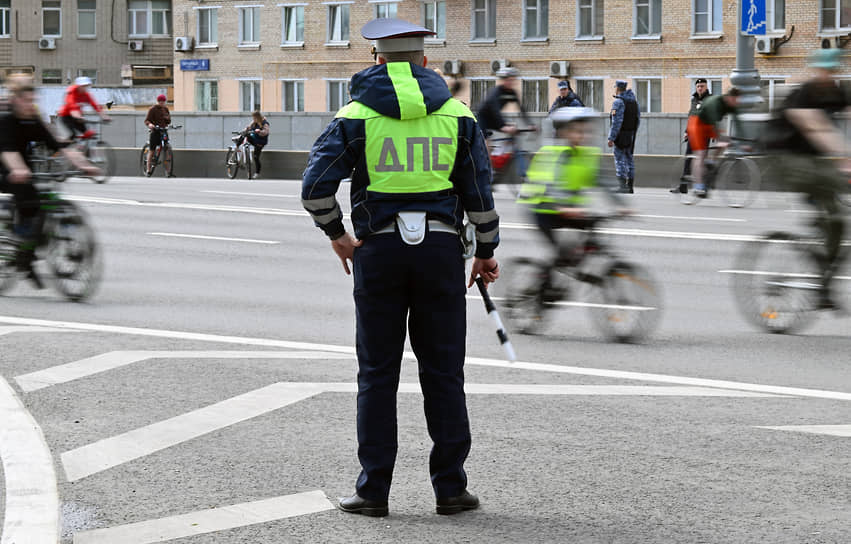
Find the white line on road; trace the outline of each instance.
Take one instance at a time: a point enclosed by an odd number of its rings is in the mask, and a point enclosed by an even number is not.
[[[522,370],[571,374],[650,382],[654,382],[776,394],[783,395],[851,401],[851,393],[835,391],[801,388],[668,375],[570,366],[554,364],[527,362],[509,362],[498,359],[467,357],[465,364]],[[354,354],[354,347],[257,338],[217,335],[210,334],[85,323],[56,321],[8,316],[0,316],[0,323],[45,326],[73,329],[164,338],[170,338],[283,348],[325,351],[337,353]],[[409,360],[415,360],[414,353],[407,352],[403,355]]]
[[[843,437],[851,437],[851,425],[800,425],[796,426],[758,426],[758,428],[773,430],[787,431]]]
[[[675,220],[700,221],[715,222],[747,222],[748,220],[740,218],[721,218],[715,217],[693,216],[675,216],[663,215],[641,214],[637,214],[632,217],[641,218],[672,219]]]
[[[65,383],[150,359],[263,359],[352,359],[354,355],[337,354],[319,351],[144,351],[114,351],[19,376],[14,378],[23,391],[30,392],[55,385]]]
[[[632,311],[653,311],[658,309],[656,307],[629,305],[624,305],[596,303],[577,301],[560,301],[547,303],[551,305],[567,307],[584,307],[591,308],[610,309]],[[465,295],[466,299],[481,301],[481,295]],[[490,297],[495,302],[501,302],[507,299],[504,297]]]
[[[28,333],[51,332],[69,332],[65,329],[46,327],[18,326],[8,326],[4,327],[0,327],[0,336],[15,333]]]
[[[334,507],[321,490],[307,492],[215,508],[164,518],[135,523],[109,528],[81,532],[74,535],[74,544],[147,544],[163,542],[190,536],[210,533],[298,516],[330,510]]]
[[[207,190],[203,190],[202,193],[225,194],[230,195],[253,196],[275,197],[278,198],[300,198],[300,195],[290,195],[267,193],[238,192],[232,191]]]
[[[211,236],[205,235],[197,235],[173,233],[157,232],[149,232],[148,235],[167,237],[172,237],[196,239],[222,241],[239,242],[261,244],[267,244],[272,245],[281,243],[278,241],[251,239]]]
[[[751,275],[760,276],[770,276],[810,278],[816,278],[820,277],[819,275],[806,273],[786,273],[766,271],[731,269],[718,270],[719,273],[726,274]],[[851,280],[851,276],[836,276],[832,279],[841,280]]]
[[[0,544],[55,543],[59,541],[59,501],[53,459],[41,429],[6,380],[0,376],[0,455],[2,459],[6,496],[4,519]]]
[[[76,481],[108,469],[243,421],[256,417],[325,392],[357,393],[356,383],[277,383],[203,408],[84,446],[62,454],[61,459],[69,481]],[[501,384],[465,384],[466,394],[527,395],[623,395],[646,396],[754,397],[775,396],[769,394],[711,388],[671,386],[574,385]],[[419,383],[405,383],[398,385],[401,393],[419,393],[421,389]]]

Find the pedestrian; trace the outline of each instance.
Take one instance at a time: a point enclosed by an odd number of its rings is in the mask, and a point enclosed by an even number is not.
[[[427,427],[433,443],[429,465],[438,514],[452,514],[477,508],[480,500],[467,490],[467,477],[463,466],[472,445],[464,391],[464,366],[466,326],[465,275],[460,232],[464,212],[475,226],[477,246],[467,287],[480,275],[488,284],[500,276],[493,252],[498,243],[498,223],[490,183],[490,164],[482,132],[469,109],[451,96],[444,80],[425,66],[424,37],[435,32],[399,19],[381,18],[370,21],[362,29],[362,37],[374,41],[375,64],[351,78],[351,102],[341,109],[313,145],[303,179],[302,204],[325,233],[348,275],[353,267],[358,369],[357,422],[358,456],[361,468],[353,496],[340,499],[339,508],[345,512],[385,517],[397,449],[396,398],[406,333],[417,359]],[[336,193],[343,178],[351,178],[351,216],[355,236],[346,231]]]
[[[572,90],[568,81],[566,80],[560,80],[557,85],[559,94],[556,98],[551,107],[548,113],[552,114],[556,109],[564,107],[583,107],[584,105],[577,94]]]
[[[154,105],[150,108],[144,121],[145,126],[150,130],[148,153],[145,172],[149,178],[153,172],[153,159],[156,148],[162,144],[163,129],[169,126],[171,122],[170,113],[168,107],[166,106],[167,98],[165,94],[159,94]]]
[[[695,82],[695,92],[691,95],[690,106],[688,113],[688,123],[693,122],[691,117],[696,117],[699,113],[704,99],[712,96],[706,78],[698,78]],[[680,181],[679,186],[670,190],[670,192],[686,194],[688,191],[688,180],[692,173],[692,156],[693,152],[688,134],[688,128],[683,135],[686,145],[684,166]],[[705,147],[708,147],[710,141],[705,141]]]
[[[619,183],[618,193],[634,193],[634,149],[636,133],[640,123],[639,105],[633,91],[627,88],[627,81],[618,79],[615,84],[615,92],[613,104],[610,116],[611,120],[611,127],[608,139],[608,147],[613,148],[617,178]]]

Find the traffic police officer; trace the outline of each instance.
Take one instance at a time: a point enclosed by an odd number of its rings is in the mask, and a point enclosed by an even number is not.
[[[451,96],[443,78],[425,66],[427,61],[423,54],[424,36],[435,33],[402,20],[381,18],[368,22],[361,31],[364,38],[375,41],[376,64],[352,76],[350,90],[352,101],[340,110],[315,143],[303,178],[302,204],[329,239],[347,274],[353,263],[356,316],[356,346],[359,364],[357,406],[358,457],[362,467],[353,496],[339,500],[342,511],[385,517],[397,448],[396,395],[407,326],[418,363],[428,431],[433,442],[429,465],[439,514],[452,514],[479,507],[479,500],[467,491],[467,477],[463,468],[471,443],[464,388],[466,317],[464,261],[459,233],[465,212],[476,228],[477,247],[467,288],[478,275],[488,283],[498,279],[498,265],[492,254],[498,243],[498,220],[492,196],[490,163],[481,131],[469,109]],[[353,236],[346,232],[335,195],[341,180],[350,177]]]

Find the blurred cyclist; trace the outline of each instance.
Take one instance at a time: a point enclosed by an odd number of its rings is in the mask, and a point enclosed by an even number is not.
[[[82,76],[75,79],[74,84],[66,89],[65,99],[57,114],[64,125],[71,133],[72,140],[78,133],[83,138],[91,138],[96,132],[87,128],[82,111],[82,105],[89,104],[103,121],[109,121],[110,117],[104,113],[102,108],[89,92],[92,82],[90,78]]]
[[[781,107],[778,116],[766,132],[766,145],[770,150],[781,151],[777,154],[778,180],[792,190],[805,193],[812,204],[824,212],[824,222],[821,226],[825,234],[824,254],[820,256],[822,260],[822,288],[820,293],[819,308],[840,310],[839,306],[832,298],[831,283],[844,255],[840,248],[845,229],[844,212],[837,198],[839,192],[845,190],[851,171],[851,161],[847,157],[848,142],[830,116],[846,109],[851,103],[848,96],[836,83],[834,76],[839,69],[842,51],[838,49],[819,49],[812,53],[809,64],[814,76],[789,94]],[[828,157],[846,157],[839,169]]]
[[[516,133],[517,127],[513,124],[506,122],[502,115],[502,111],[509,103],[514,103],[518,106],[523,120],[528,125],[532,124],[518,96],[517,87],[519,83],[519,71],[512,67],[499,69],[496,74],[498,79],[495,87],[490,90],[476,112],[476,117],[485,137],[489,138],[492,131],[497,131],[512,135]]]
[[[692,173],[694,180],[694,191],[696,196],[703,198],[707,197],[707,188],[705,183],[706,171],[705,164],[709,147],[709,140],[719,138],[719,133],[723,132],[718,125],[727,114],[736,114],[739,100],[740,89],[733,87],[722,95],[708,97],[702,101],[702,105],[697,115],[693,115],[688,118],[687,132],[690,146],[696,156],[692,169]]]
[[[53,136],[40,118],[35,102],[35,89],[31,75],[26,74],[13,74],[5,81],[9,95],[9,111],[0,115],[0,190],[13,196],[15,211],[14,233],[19,239],[18,268],[27,272],[36,285],[42,286],[31,266],[39,230],[40,212],[39,195],[31,180],[30,156],[31,142],[42,143],[54,151],[61,149],[72,164],[88,175],[100,175],[100,170],[89,163],[80,152],[67,148]]]

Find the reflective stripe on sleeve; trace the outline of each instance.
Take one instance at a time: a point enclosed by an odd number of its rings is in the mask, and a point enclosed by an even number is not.
[[[302,204],[305,209],[310,212],[337,207],[337,202],[335,196],[326,197],[313,199],[302,199]]]
[[[481,212],[477,212],[467,211],[467,214],[471,222],[475,224],[482,224],[490,222],[498,219],[498,213],[493,209],[487,211]]]
[[[476,238],[477,242],[484,243],[489,243],[494,241],[498,235],[499,230],[500,229],[496,228],[489,231],[483,232],[476,231]]]

